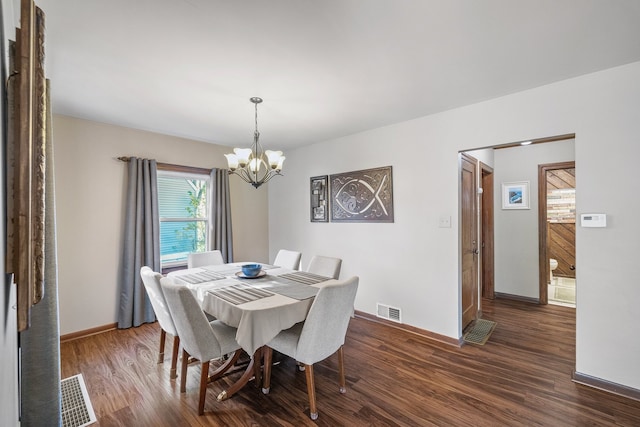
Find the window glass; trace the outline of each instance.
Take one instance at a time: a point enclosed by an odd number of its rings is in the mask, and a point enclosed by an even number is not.
[[[207,199],[208,176],[204,176],[158,171],[158,194],[160,225],[160,247],[162,267],[186,265],[187,257],[189,252],[201,252],[206,250],[206,246],[209,217]]]

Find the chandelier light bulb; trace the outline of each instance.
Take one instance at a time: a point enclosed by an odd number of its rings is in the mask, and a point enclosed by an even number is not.
[[[239,162],[237,156],[234,154],[224,154],[227,159],[228,165],[228,169],[233,172],[234,171],[238,168]]]
[[[252,152],[252,150],[247,148],[246,149],[238,148],[234,148],[234,152],[237,158],[240,167],[245,167],[249,162]]]
[[[268,163],[269,165],[272,169],[276,169],[282,156],[282,151],[278,151],[266,150],[265,153],[268,159]]]

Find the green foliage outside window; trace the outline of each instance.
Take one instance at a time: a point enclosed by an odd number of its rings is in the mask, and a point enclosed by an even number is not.
[[[206,218],[206,181],[191,179],[187,181],[192,188],[187,192],[189,199],[189,203],[185,208],[188,218]],[[187,241],[191,242],[190,252],[201,252],[206,250],[206,222],[202,221],[193,221],[191,222],[186,222],[181,230],[176,230],[176,236],[179,241]]]
[[[196,218],[201,218],[206,217],[206,182],[198,180],[189,180],[189,182],[193,188],[188,194],[190,199],[190,204],[185,208],[189,217]],[[206,250],[206,222],[199,221],[187,223],[185,231],[194,236],[192,252],[202,252]]]
[[[208,227],[207,190],[208,180],[188,177],[165,176],[158,176],[158,190],[160,214],[161,256],[163,265],[168,265],[185,262],[189,252],[205,251]]]

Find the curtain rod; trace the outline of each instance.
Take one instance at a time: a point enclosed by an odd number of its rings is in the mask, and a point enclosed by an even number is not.
[[[157,166],[159,170],[190,173],[206,174],[209,175],[214,168],[204,168],[188,166],[157,162]],[[123,162],[129,162],[131,157],[127,156],[121,156],[116,159]]]

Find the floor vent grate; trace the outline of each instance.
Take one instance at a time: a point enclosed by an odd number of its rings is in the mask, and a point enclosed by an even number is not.
[[[497,324],[496,322],[491,321],[483,319],[477,319],[476,321],[468,330],[463,336],[463,340],[468,343],[483,345],[486,343],[494,330]]]
[[[77,375],[61,380],[62,404],[62,415],[63,427],[78,427],[87,426],[97,421],[95,414],[88,395],[82,374]]]
[[[393,307],[379,303],[377,303],[377,316],[382,318],[396,322],[401,323],[401,309]]]

